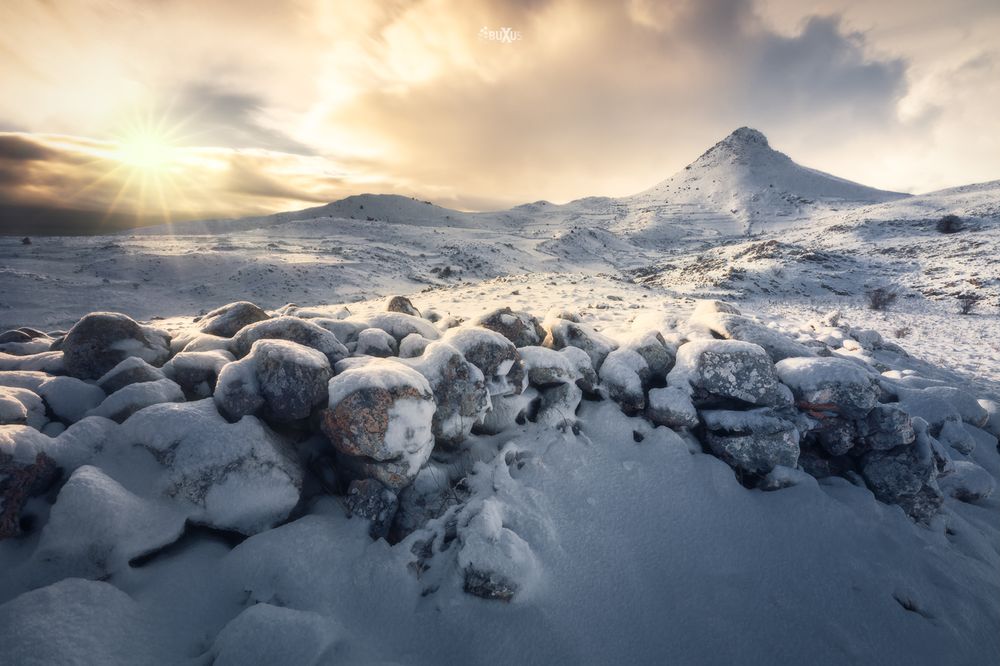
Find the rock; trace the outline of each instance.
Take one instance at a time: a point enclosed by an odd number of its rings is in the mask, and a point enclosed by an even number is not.
[[[735,400],[750,405],[764,405],[773,406],[791,404],[792,398],[789,389],[781,384],[771,359],[760,346],[745,342],[726,340],[695,340],[679,346],[675,366],[668,376],[668,385],[693,391],[693,399],[696,405],[711,405]]]
[[[419,317],[397,312],[385,312],[375,314],[368,318],[368,327],[381,329],[393,336],[397,343],[410,334],[416,333],[430,340],[437,340],[440,336],[437,329],[429,322]]]
[[[42,383],[52,378],[52,375],[43,372],[33,371],[0,371],[0,387],[6,387],[23,388],[37,393],[38,390]]]
[[[245,301],[238,301],[213,310],[203,316],[199,323],[199,328],[203,333],[228,338],[235,336],[240,330],[254,323],[270,319],[269,315],[262,309],[253,303]]]
[[[99,312],[86,315],[73,326],[67,334],[63,343],[63,352],[66,371],[72,376],[82,379],[99,379],[126,358],[138,357],[155,366],[161,365],[169,356],[169,337],[148,327],[143,327],[129,317],[118,313]]]
[[[645,359],[637,352],[631,349],[619,348],[608,354],[600,367],[599,378],[609,398],[617,402],[624,412],[629,415],[634,415],[642,411],[646,405],[645,388],[649,384],[650,369]]]
[[[676,348],[666,342],[662,335],[657,331],[650,331],[623,343],[621,347],[638,353],[645,361],[648,367],[649,378],[664,379],[675,364]]]
[[[329,381],[329,406],[323,413],[321,427],[348,467],[353,465],[355,473],[380,480],[391,489],[398,491],[409,483],[429,457],[434,444],[432,426],[435,404],[429,383],[419,372],[396,361],[375,360],[362,367],[346,370]]]
[[[701,411],[701,416],[706,429],[706,440],[711,450],[734,469],[756,475],[766,475],[779,465],[792,468],[796,467],[799,455],[799,434],[794,423],[778,416],[773,410],[765,408],[746,411],[714,410]]]
[[[214,666],[243,666],[277,664],[294,664],[302,666],[321,666],[338,662],[344,651],[345,631],[335,620],[316,612],[257,602],[242,612],[219,632],[212,645],[210,663]]]
[[[491,396],[491,408],[474,427],[473,431],[478,434],[494,435],[510,429],[516,425],[525,423],[531,406],[538,397],[538,392],[534,389],[530,388],[519,394],[514,394]],[[570,412],[566,417],[573,417]]]
[[[562,429],[571,428],[576,425],[576,412],[582,399],[583,392],[574,382],[555,385],[540,389],[536,389],[539,397],[536,411],[533,418],[538,423]]]
[[[0,334],[0,344],[28,342],[32,340],[32,336],[20,330],[7,330]]]
[[[181,351],[163,366],[164,374],[179,385],[187,396],[196,399],[210,397],[214,392],[219,375],[223,367],[227,364],[234,361],[233,355],[226,350],[213,350],[209,351]]]
[[[221,413],[232,421],[265,410],[268,417],[281,421],[293,421],[308,417],[314,409],[327,401],[327,384],[333,375],[327,356],[319,351],[284,339],[261,339],[254,343],[249,354],[242,360],[225,365],[220,373],[214,399]]]
[[[129,385],[138,383],[158,381],[167,378],[162,370],[154,367],[141,358],[137,357],[129,357],[119,363],[97,380],[97,385],[109,395]]]
[[[268,529],[286,518],[299,501],[302,483],[302,470],[294,449],[251,415],[234,424],[228,423],[217,411],[211,398],[190,403],[170,403],[155,405],[133,415],[118,429],[113,444],[120,450],[144,449],[161,468],[143,487],[143,496],[168,499],[193,522],[249,535]]]
[[[420,312],[407,297],[397,295],[390,298],[387,305],[387,311],[401,313],[415,317],[421,317]]]
[[[475,423],[481,420],[491,407],[491,402],[483,374],[477,367],[467,360],[458,349],[444,342],[434,342],[429,345],[422,356],[405,362],[406,365],[416,370],[427,379],[433,393],[436,404],[432,425],[432,429],[436,443],[447,447],[453,447],[462,442],[470,433]]]
[[[593,365],[591,357],[583,350],[577,347],[570,346],[559,350],[559,354],[563,355],[576,370],[580,374],[577,380],[577,384],[587,395],[592,395],[596,394],[598,383],[598,374]]]
[[[414,358],[423,354],[425,349],[432,341],[416,333],[413,333],[408,335],[399,342],[398,347],[398,354],[400,358]]]
[[[357,479],[350,483],[346,497],[345,502],[350,513],[370,521],[369,534],[375,539],[387,537],[399,504],[396,493],[383,485],[379,481],[372,479]]]
[[[41,536],[34,558],[44,567],[49,580],[73,577],[98,579],[126,569],[130,560],[154,551],[177,540],[184,530],[185,515],[164,503],[139,497],[95,467],[83,466],[75,470],[60,491]]]
[[[346,345],[357,340],[358,334],[363,330],[370,328],[368,322],[363,320],[343,319],[318,318],[311,321],[335,335],[339,341]]]
[[[543,346],[558,350],[571,346],[579,348],[587,353],[595,370],[599,370],[601,365],[609,353],[618,347],[617,343],[586,325],[563,319],[552,319],[546,321],[547,333]]]
[[[524,390],[526,383],[524,364],[520,354],[512,342],[498,333],[479,327],[463,327],[450,330],[444,338],[446,342],[459,350],[467,360],[477,367],[483,373],[490,396],[517,395]]]
[[[537,576],[539,566],[536,557],[527,542],[511,529],[504,526],[502,505],[496,499],[487,499],[471,510],[476,512],[459,526],[457,537],[459,541],[458,564],[464,575],[464,592],[489,600],[510,601],[525,585],[530,585]]]
[[[0,387],[0,425],[26,425],[41,431],[47,421],[45,404],[39,395],[30,390],[16,387]]]
[[[696,314],[692,319],[692,323],[705,327],[716,336],[725,339],[738,340],[760,345],[774,362],[796,357],[812,357],[816,354],[808,347],[775,330],[744,316],[722,312]]]
[[[826,417],[814,420],[815,426],[809,431],[808,436],[814,439],[829,456],[842,456],[852,449],[857,438],[857,429],[853,422],[835,417]]]
[[[50,374],[65,374],[66,369],[63,351],[50,351],[24,356],[17,356],[0,352],[0,372],[13,371],[38,371]]]
[[[903,388],[896,388],[896,397],[898,397],[898,407],[905,411],[913,417],[919,417],[928,422],[932,433],[938,433],[946,421],[962,421],[962,415],[953,403],[949,396],[932,391],[932,387],[917,389]]]
[[[740,315],[742,314],[736,306],[719,300],[697,300],[691,318],[696,319],[705,316],[720,313],[735,315]]]
[[[533,346],[541,345],[545,338],[546,333],[539,320],[529,313],[520,311],[514,311],[509,307],[505,307],[494,310],[483,315],[474,322],[477,326],[499,333],[512,342],[516,347]]]
[[[791,358],[778,362],[775,367],[782,382],[791,389],[798,405],[802,409],[815,412],[831,412],[846,418],[864,418],[878,403],[879,393],[877,379],[855,362],[837,357],[819,358]]]
[[[941,491],[946,495],[967,503],[974,503],[989,498],[995,489],[996,481],[987,471],[980,466],[970,461],[959,460],[954,462],[952,471],[938,480]]]
[[[913,444],[884,451],[872,451],[861,459],[861,473],[869,487],[880,501],[901,506],[911,517],[920,522],[928,522],[938,510],[942,501],[942,497],[936,481],[937,471],[929,438],[924,431],[920,431]]]
[[[34,434],[22,437],[16,428],[0,428],[0,540],[21,535],[20,519],[22,508],[29,497],[44,492],[57,477],[56,463],[37,443]]]
[[[888,404],[879,404],[874,407],[863,420],[858,422],[858,434],[869,448],[876,450],[887,450],[912,443],[916,437],[911,417],[896,405]]]
[[[101,404],[106,397],[105,392],[98,387],[75,378],[63,376],[51,378],[39,386],[37,392],[44,400],[49,409],[55,417],[66,423],[72,423],[81,419],[91,410]]]
[[[121,423],[137,412],[150,406],[170,402],[185,402],[185,397],[183,391],[176,383],[168,379],[163,379],[153,382],[145,382],[137,384],[131,384],[110,395],[97,406],[86,413],[87,416],[100,416]]]
[[[697,412],[688,393],[681,388],[669,387],[651,389],[648,394],[648,404],[646,410],[646,417],[655,424],[675,429],[680,428],[692,428],[697,426],[699,421]]]
[[[389,333],[377,328],[369,328],[360,332],[357,337],[357,344],[355,350],[355,354],[360,355],[365,355],[383,358],[396,356],[398,352],[398,345],[396,340]]]
[[[331,367],[340,360],[348,356],[349,352],[334,334],[310,321],[288,316],[282,316],[249,325],[237,333],[232,340],[232,351],[237,358],[242,358],[249,354],[255,342],[265,339],[285,340],[317,350],[326,356]]]

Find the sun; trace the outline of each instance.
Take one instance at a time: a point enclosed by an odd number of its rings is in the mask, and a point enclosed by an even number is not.
[[[149,172],[163,172],[169,170],[174,162],[176,147],[172,145],[168,135],[149,128],[136,128],[123,135],[119,141],[115,156],[118,161],[134,169]]]

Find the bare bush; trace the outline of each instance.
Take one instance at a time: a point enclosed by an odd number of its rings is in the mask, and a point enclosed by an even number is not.
[[[956,233],[963,230],[962,220],[956,215],[950,214],[944,216],[937,222],[936,227],[938,232],[947,234]]]
[[[971,314],[981,298],[975,294],[963,294],[958,297],[959,307],[959,314],[967,315]]]
[[[896,290],[890,287],[875,287],[866,291],[866,296],[870,310],[883,311],[887,310],[894,304],[898,297]]]

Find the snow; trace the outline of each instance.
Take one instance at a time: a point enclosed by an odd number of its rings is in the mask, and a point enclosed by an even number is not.
[[[248,608],[225,626],[215,639],[211,651],[214,656],[213,664],[220,666],[267,666],[284,663],[308,666],[321,666],[335,660],[343,630],[336,621],[315,612],[297,610],[264,603],[258,603]]]
[[[59,419],[67,423],[74,423],[84,417],[88,412],[102,403],[106,397],[105,393],[98,387],[74,378],[64,376],[51,378],[39,385],[37,391],[54,415]]]
[[[328,406],[332,408],[339,404],[342,400],[357,391],[366,388],[378,388],[388,390],[405,387],[416,389],[420,393],[431,393],[429,382],[418,372],[400,363],[389,360],[368,362],[362,367],[345,370],[330,380]]]
[[[167,379],[128,385],[113,393],[102,401],[99,405],[86,412],[86,416],[102,416],[119,422],[123,421],[135,413],[149,406],[169,402],[183,402],[185,398],[182,389],[174,381]]]

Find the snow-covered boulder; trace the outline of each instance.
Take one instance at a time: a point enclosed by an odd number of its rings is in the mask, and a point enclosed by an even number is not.
[[[529,346],[518,349],[524,361],[530,387],[538,393],[537,409],[534,416],[536,422],[557,427],[576,424],[575,414],[583,395],[581,385],[585,384],[593,389],[596,377],[589,359],[582,350],[572,347],[560,351],[538,346]],[[581,364],[589,374],[589,380],[584,380]],[[574,359],[570,350],[580,355]]]
[[[350,353],[333,333],[310,321],[288,316],[282,316],[252,324],[242,329],[233,337],[231,348],[236,358],[242,358],[249,354],[253,346],[258,340],[269,339],[285,340],[317,350],[326,356],[331,367]]]
[[[247,326],[257,322],[266,320],[271,317],[262,309],[249,301],[240,301],[225,305],[209,312],[200,319],[198,329],[207,334],[230,338]]]
[[[423,354],[425,349],[432,341],[417,333],[411,333],[402,339],[398,344],[398,354],[400,358],[414,358]]]
[[[703,326],[714,335],[725,339],[738,340],[759,345],[765,350],[774,362],[796,357],[810,357],[815,355],[811,349],[780,332],[770,328],[748,317],[724,312],[703,313],[692,316],[692,324]]]
[[[540,566],[536,556],[527,542],[511,529],[504,525],[503,504],[492,498],[483,501],[470,512],[471,516],[464,516],[458,528],[459,549],[458,554],[458,564],[464,575],[464,592],[489,600],[511,601],[523,586],[532,584],[539,575]]]
[[[502,335],[513,343],[516,347],[533,346],[541,345],[545,338],[546,333],[539,320],[528,312],[514,311],[509,307],[503,307],[484,314],[475,320],[474,325],[494,331]]]
[[[302,483],[302,471],[295,450],[251,415],[231,425],[218,413],[212,400],[206,399],[197,402],[160,404],[138,412],[122,424],[115,437],[115,445],[120,449],[146,449],[160,468],[145,491],[153,496],[172,499],[190,520],[216,528],[250,534],[264,530],[285,519],[298,502]]]
[[[782,382],[790,388],[800,408],[820,412],[831,412],[847,418],[864,418],[878,403],[879,390],[876,378],[858,364],[849,360],[835,357],[789,358],[778,362],[775,367]]]
[[[295,664],[299,666],[322,666],[340,661],[338,650],[347,633],[336,621],[319,613],[263,603],[257,603],[249,607],[228,623],[215,638],[211,651],[213,666],[262,666],[278,664]]]
[[[921,522],[928,522],[941,505],[942,496],[936,480],[937,471],[930,438],[924,429],[918,427],[916,440],[911,444],[884,451],[870,451],[861,460],[861,472],[868,486],[879,500],[887,503],[900,505],[911,517]]]
[[[369,534],[375,539],[387,537],[391,527],[399,505],[397,494],[375,479],[356,479],[350,482],[345,500],[346,505],[351,514],[370,521]]]
[[[249,354],[239,361],[225,365],[219,375],[214,400],[220,411],[229,419],[235,421],[246,415],[264,411],[266,416],[283,422],[307,418],[314,408],[324,403],[327,397],[327,384],[333,375],[328,358],[320,351],[283,339],[261,339],[254,343]]]
[[[328,386],[328,407],[323,413],[321,428],[340,455],[344,464],[359,478],[376,478],[395,491],[407,486],[430,455],[434,444],[432,424],[435,407],[434,397],[427,379],[417,371],[396,361],[377,359],[360,367],[348,369],[331,379]]]
[[[698,425],[698,415],[688,392],[676,387],[669,386],[662,388],[652,388],[648,394],[648,403],[646,409],[646,416],[653,423],[671,428],[692,428]]]
[[[991,434],[995,437],[1000,437],[1000,405],[990,400],[982,399],[977,401],[987,414],[987,421],[982,426],[983,429]]]
[[[72,376],[82,379],[96,379],[101,377],[124,359],[133,356],[141,358],[155,366],[162,365],[169,356],[169,336],[150,327],[144,327],[125,315],[119,313],[97,312],[86,315],[69,330],[63,342],[62,349],[66,370]]]
[[[99,416],[121,423],[137,412],[150,406],[165,403],[185,401],[184,393],[180,386],[171,380],[166,379],[161,380],[128,385],[105,398],[98,406],[88,411],[86,416]]]
[[[0,371],[0,387],[9,387],[22,388],[37,392],[41,384],[52,378],[52,375],[44,372],[34,371]]]
[[[792,398],[789,389],[781,384],[771,359],[761,347],[755,344],[731,340],[709,340],[693,340],[679,347],[675,366],[668,375],[668,384],[691,392],[696,405],[713,405],[720,402],[737,401],[751,405],[771,406],[791,404]]]
[[[896,405],[890,404],[878,404],[870,411],[863,420],[858,421],[858,434],[869,448],[876,450],[887,450],[900,446],[907,445],[914,441],[916,435],[910,415]]]
[[[645,389],[648,385],[651,372],[647,361],[636,350],[620,347],[607,355],[599,370],[599,379],[609,398],[617,402],[626,414],[634,415],[642,411],[646,405]]]
[[[923,394],[948,404],[956,411],[963,422],[978,427],[984,426],[989,421],[989,413],[972,394],[957,388],[946,386],[933,386],[923,389]]]
[[[478,368],[485,378],[487,389],[491,397],[520,394],[527,384],[523,359],[512,342],[500,334],[481,327],[462,327],[449,330],[443,339],[449,344],[458,349],[466,359]]]
[[[546,333],[542,346],[558,350],[571,346],[579,348],[586,352],[595,371],[600,369],[601,365],[609,353],[618,347],[617,343],[587,325],[560,318],[547,319],[545,323]]]
[[[24,356],[18,356],[0,352],[0,371],[38,371],[50,374],[65,374],[66,370],[64,355],[63,351],[50,351]]]
[[[668,343],[659,331],[650,331],[635,336],[630,339],[623,341],[620,348],[633,351],[641,356],[645,361],[648,368],[650,378],[664,379],[673,367],[676,355],[676,347]]]
[[[357,335],[362,331],[370,327],[366,320],[350,319],[337,319],[324,317],[311,320],[312,322],[334,334],[340,342],[346,345],[357,340]]]
[[[381,312],[367,318],[367,326],[383,330],[391,335],[399,342],[408,335],[416,333],[430,340],[437,340],[440,336],[437,329],[428,321],[419,317],[399,312]]]
[[[39,430],[45,425],[47,421],[45,404],[40,396],[34,392],[27,389],[15,387],[0,387],[0,425],[26,425]]]
[[[90,466],[83,466],[75,470],[60,491],[41,536],[38,547],[33,558],[43,569],[45,579],[76,577],[98,579],[126,568],[130,560],[154,551],[176,540],[183,532],[186,515],[165,502],[141,497],[131,492],[97,468]]]
[[[0,426],[0,540],[16,536],[21,533],[20,519],[23,506],[30,496],[43,493],[56,478],[56,462],[44,449],[48,437],[27,426]]]
[[[771,409],[764,408],[747,411],[707,410],[700,412],[705,427],[707,444],[714,453],[733,468],[743,472],[764,476],[779,465],[793,468],[797,465],[799,454],[799,433],[794,423],[781,417]]]
[[[734,305],[720,300],[705,299],[696,301],[691,317],[692,319],[697,320],[698,318],[718,313],[737,315],[742,315],[741,311]]]
[[[397,295],[390,298],[385,309],[389,312],[394,312],[401,313],[416,317],[421,317],[421,313],[406,296]]]
[[[116,365],[97,380],[97,384],[106,394],[111,394],[131,384],[156,381],[167,378],[162,370],[151,365],[139,357],[129,357]]]
[[[408,366],[416,370],[428,380],[436,403],[432,426],[433,433],[437,444],[448,447],[457,445],[468,436],[476,422],[480,421],[491,407],[491,402],[483,374],[476,366],[467,360],[458,349],[445,342],[432,342],[420,357],[402,361]]]
[[[197,399],[208,397],[213,394],[220,373],[225,365],[235,360],[232,354],[225,350],[211,350],[209,351],[182,351],[169,360],[163,367],[164,374],[179,385],[187,396]]]
[[[951,471],[938,479],[941,492],[962,502],[973,503],[989,498],[996,488],[996,480],[982,467],[970,461],[962,460],[955,460]]]
[[[364,355],[385,358],[398,355],[398,344],[395,338],[384,330],[377,328],[369,328],[358,333],[354,353],[357,355]]]
[[[101,404],[106,397],[105,392],[97,386],[72,377],[62,376],[49,379],[39,386],[37,392],[44,400],[49,409],[55,417],[64,422],[71,423],[78,421],[85,416],[87,412]]]

